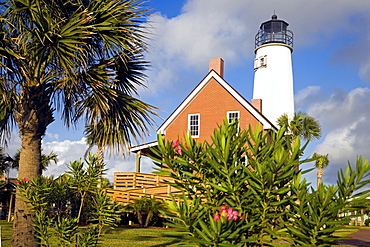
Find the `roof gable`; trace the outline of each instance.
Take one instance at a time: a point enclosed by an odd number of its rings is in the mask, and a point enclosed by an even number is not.
[[[166,120],[159,128],[157,132],[165,135],[166,130],[171,124],[195,98],[200,92],[209,83],[212,78],[216,80],[231,96],[239,102],[241,106],[248,110],[264,127],[264,129],[272,129],[270,128],[276,129],[270,121],[259,112],[245,99],[233,88],[220,76],[212,69],[207,75],[195,88],[184,100]]]

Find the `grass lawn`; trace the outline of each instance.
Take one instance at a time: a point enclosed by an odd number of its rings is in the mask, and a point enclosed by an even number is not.
[[[169,233],[171,230],[163,228],[128,228],[121,227],[113,229],[107,229],[102,239],[100,246],[109,247],[158,247],[173,246],[176,244],[185,244],[190,242],[184,237],[171,236]],[[12,223],[8,223],[5,221],[0,221],[1,231],[1,235],[2,243],[1,247],[10,247],[11,239],[11,233]],[[356,232],[361,227],[348,227],[336,232],[336,235],[344,238],[350,234]],[[281,242],[274,245],[276,247],[287,247],[291,245]],[[353,247],[353,245],[336,245],[339,247]],[[370,229],[368,227],[364,229]]]
[[[1,247],[6,247],[10,246],[11,242],[12,231],[12,227],[13,223],[8,223],[8,222],[4,220],[0,220],[1,234],[1,239],[2,243]]]
[[[116,228],[114,229],[107,229],[105,233],[101,239],[100,246],[109,247],[162,247],[169,246],[180,243],[184,244],[189,243],[186,239],[186,237],[171,236],[167,234],[170,230],[163,228]],[[0,220],[1,232],[1,247],[10,247],[11,243],[12,223],[9,223],[3,220]]]
[[[117,228],[113,229],[107,229],[105,233],[102,238],[101,246],[108,247],[150,247],[148,246],[157,247],[161,247],[170,246],[181,243],[184,244],[189,243],[186,239],[186,237],[172,236],[168,234],[171,230],[163,228]]]

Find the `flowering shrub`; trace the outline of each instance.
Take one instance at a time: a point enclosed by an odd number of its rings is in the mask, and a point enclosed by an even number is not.
[[[175,150],[175,152],[181,155],[182,155],[182,149],[180,145],[179,144],[179,140],[176,140],[172,145]]]
[[[351,203],[357,204],[370,195],[369,191],[353,194],[370,182],[366,177],[370,175],[370,167],[367,161],[357,160],[356,169],[347,168],[346,172],[340,172],[337,186],[322,186],[317,190],[310,188],[310,184],[300,178],[305,171],[296,168],[312,160],[299,158],[307,144],[301,147],[299,137],[292,141],[283,128],[276,132],[264,132],[259,125],[254,129],[238,131],[238,123],[230,124],[226,121],[213,132],[212,143],[195,141],[188,133],[183,140],[167,142],[162,135],[158,135],[158,150],[152,150],[158,158],[154,158],[159,169],[159,174],[171,176],[175,182],[167,182],[182,192],[181,196],[173,196],[172,203],[168,203],[169,212],[161,212],[173,220],[167,225],[184,231],[180,234],[188,234],[197,246],[266,246],[280,236],[289,234],[289,241],[301,246],[327,246],[337,240],[332,234],[346,219],[337,217],[344,208],[348,209]]]
[[[104,226],[114,226],[117,219],[118,219],[119,207],[118,203],[112,202],[106,195],[102,188],[97,187],[99,175],[103,169],[96,156],[90,155],[87,160],[87,169],[84,168],[84,162],[80,161],[71,162],[69,166],[70,171],[55,180],[53,177],[46,177],[40,176],[30,181],[26,178],[17,181],[18,190],[23,199],[35,214],[34,221],[34,229],[41,246],[96,246]],[[78,227],[84,211],[91,225],[81,233]]]
[[[16,182],[17,184],[21,184],[23,182],[28,182],[28,179],[26,178],[21,179],[23,180],[17,180]]]
[[[217,222],[219,222],[222,217],[226,218],[228,222],[229,221],[233,219],[234,221],[240,218],[241,219],[245,217],[245,215],[243,215],[239,216],[239,212],[235,210],[234,210],[230,207],[229,209],[227,204],[224,206],[222,206],[221,205],[219,214],[213,214],[213,219]]]

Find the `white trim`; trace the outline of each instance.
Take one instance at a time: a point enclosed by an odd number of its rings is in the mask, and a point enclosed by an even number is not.
[[[226,116],[227,114],[227,119],[229,124],[230,122],[229,114],[230,116],[230,114],[237,113],[238,115],[237,121],[238,120],[240,119],[240,111],[227,111]]]
[[[230,117],[229,119],[230,114],[234,114],[237,113],[237,120],[239,121],[241,116],[240,115],[240,111],[227,111],[226,115],[228,123],[230,124],[231,123],[230,121]],[[238,122],[238,126],[237,135],[238,135],[240,128],[240,122]]]
[[[199,138],[200,134],[200,113],[195,113],[193,114],[188,114],[188,130],[189,130],[192,137],[193,138]],[[190,122],[191,124],[191,117],[193,116],[197,116],[198,124],[198,135],[192,135],[191,132],[191,127]]]
[[[262,55],[264,56],[259,56],[259,57],[254,59],[254,70],[256,70],[260,68],[266,68],[267,66],[267,55]]]
[[[198,85],[177,108],[166,120],[159,128],[156,133],[165,134],[166,130],[169,126],[180,114],[186,107],[196,96],[206,85],[209,81],[213,78],[231,94],[234,98],[254,116],[258,121],[262,123],[265,129],[277,129],[272,124],[247,101],[228,84],[223,78],[218,75],[215,71],[211,70],[208,74]]]
[[[158,145],[158,141],[156,141],[149,143],[140,145],[130,148],[130,152],[136,152],[146,148],[153,147]]]

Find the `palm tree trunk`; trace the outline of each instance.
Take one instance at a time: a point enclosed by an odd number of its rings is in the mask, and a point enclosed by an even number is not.
[[[20,101],[15,110],[14,116],[20,131],[22,147],[20,155],[18,175],[18,179],[24,179],[31,180],[41,174],[39,174],[41,162],[41,145],[42,137],[45,133],[47,126],[54,120],[53,115],[53,108],[52,110],[49,104],[50,100],[48,94],[42,86],[31,86],[24,89],[24,93],[20,100]],[[21,195],[16,194],[12,241],[12,247],[34,246],[38,246],[38,240],[33,229],[33,218],[34,214],[21,199]]]
[[[142,213],[138,211],[137,213],[136,211],[138,220],[140,226],[142,227],[143,225],[143,217]]]
[[[35,238],[35,233],[33,229],[33,223],[32,221],[34,214],[26,205],[22,200],[22,196],[16,193],[16,200],[14,214],[13,232],[12,239],[12,247],[31,246],[38,246],[37,242],[37,238]],[[38,175],[41,158],[41,138],[37,139],[31,134],[27,134],[22,136],[22,149],[20,157],[20,163],[18,175],[18,179],[26,179],[30,180],[34,178]]]
[[[321,183],[323,174],[323,169],[322,168],[318,168],[317,175],[317,189]]]
[[[146,219],[145,223],[145,227],[148,227],[151,219],[153,216],[153,212],[149,211],[149,212]]]
[[[98,160],[100,168],[98,182],[97,187],[100,188],[102,187],[102,165],[104,161],[104,150],[102,146],[100,145],[98,145],[97,156],[98,156]]]

